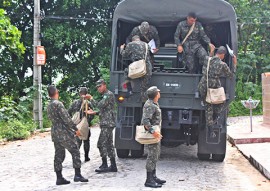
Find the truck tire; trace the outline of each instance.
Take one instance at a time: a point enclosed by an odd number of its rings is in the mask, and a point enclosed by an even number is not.
[[[197,153],[197,156],[199,160],[209,160],[210,158],[210,154],[205,154]]]
[[[212,157],[213,161],[219,162],[223,162],[225,157],[225,154],[212,154]]]
[[[129,151],[131,150],[127,149],[116,149],[117,155],[119,158],[127,158],[129,154]]]
[[[144,145],[142,145],[140,150],[131,150],[131,157],[135,158],[139,158],[143,156],[144,152]]]

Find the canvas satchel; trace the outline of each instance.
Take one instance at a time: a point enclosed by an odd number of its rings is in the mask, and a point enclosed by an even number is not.
[[[160,140],[155,138],[151,133],[146,130],[145,131],[144,125],[139,125],[137,126],[136,127],[136,133],[135,140],[141,144],[154,144],[160,142]],[[158,125],[152,127],[156,130],[154,131],[156,131],[160,132],[160,126]]]
[[[74,115],[72,116],[72,120],[77,126],[79,124],[81,120],[80,116],[83,106],[84,102],[83,101],[81,107],[79,111],[74,113]]]
[[[86,140],[88,139],[89,131],[89,126],[87,118],[87,112],[85,116],[83,116],[83,117],[79,123],[78,125],[77,123],[77,127],[80,132],[81,135],[78,137],[82,140]],[[89,110],[88,109],[88,105],[87,101],[83,101],[83,104],[81,105],[85,105],[85,111]]]
[[[145,54],[145,58],[131,63],[129,66],[128,71],[128,77],[132,79],[134,79],[142,77],[146,74],[147,69],[146,68],[146,60],[148,48],[147,46],[148,46],[146,42],[145,45],[146,50]]]
[[[212,104],[218,104],[225,103],[223,102],[227,99],[226,98],[225,92],[223,87],[217,88],[209,88],[208,79],[208,75],[209,67],[211,58],[210,56],[208,60],[207,71],[207,89],[206,102]]]

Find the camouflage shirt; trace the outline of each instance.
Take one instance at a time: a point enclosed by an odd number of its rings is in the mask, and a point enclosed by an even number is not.
[[[150,50],[149,46],[144,42],[140,41],[134,41],[129,43],[128,43],[126,47],[125,48],[120,50],[120,54],[126,59],[130,59],[132,62],[137,61],[143,59],[145,59],[146,47]],[[150,55],[148,50],[147,53],[146,61],[147,65],[147,73],[150,74],[151,74],[152,70],[152,66],[150,60]]]
[[[110,91],[108,90],[103,93],[103,99],[98,102],[94,100],[92,100],[94,104],[94,106],[98,108],[99,110],[99,112],[100,126],[111,127],[115,127],[116,125],[116,116],[115,105],[116,103],[114,94]]]
[[[52,99],[49,104],[47,108],[48,118],[51,120],[52,124],[51,133],[52,141],[55,142],[59,142],[64,141],[67,139],[74,138],[75,136],[75,131],[77,131],[78,130],[76,126],[73,122],[67,111],[64,106],[63,103],[58,100]]]
[[[190,35],[187,39],[185,43],[184,44],[188,43],[189,42],[200,43],[201,40],[207,44],[211,43],[210,42],[210,40],[206,34],[205,35],[204,29],[201,23],[197,21],[196,20],[195,26],[192,33]],[[191,26],[188,25],[186,20],[184,21],[180,21],[178,25],[174,36],[175,42],[175,43],[177,46],[181,44],[181,43],[184,39],[188,33],[190,29]]]
[[[75,113],[75,112],[79,112],[81,110],[82,100],[83,99],[80,99],[76,100],[73,102],[68,110],[69,115],[72,117]],[[83,107],[81,112],[80,114],[80,118],[81,118],[86,115],[84,111],[85,111],[85,107]],[[90,102],[86,100],[88,103],[88,109],[93,109],[93,104],[92,104],[90,100]],[[93,115],[89,115],[87,116],[88,120],[89,125],[92,119],[93,119]]]
[[[142,41],[147,43],[153,39],[154,39],[156,46],[157,49],[159,49],[160,45],[160,40],[157,29],[154,26],[150,25],[150,28],[148,33],[144,36],[141,32],[139,28],[139,26],[135,27],[127,38],[126,40],[126,44],[127,44],[132,41],[132,37],[136,35],[138,35]]]
[[[149,127],[156,125],[160,125],[161,121],[161,111],[158,103],[154,103],[153,100],[148,99],[145,103],[143,109],[143,113],[141,123],[143,125]]]
[[[140,41],[134,41],[129,43],[128,43],[125,49],[121,49],[120,52],[123,57],[127,59],[129,59],[133,62],[138,60],[145,59],[145,55],[146,56],[146,59],[149,60],[149,51],[145,51],[147,46],[148,50],[150,49],[148,45],[144,42]],[[147,55],[144,54],[147,52]]]
[[[208,84],[209,88],[217,88],[221,87],[220,77],[223,76],[232,78],[233,74],[230,70],[230,69],[226,63],[222,61],[219,57],[215,56],[213,57],[212,57],[210,62],[208,74]],[[202,97],[205,97],[207,92],[207,69],[208,59],[209,57],[207,56],[204,63],[202,71],[203,75],[198,85],[198,88],[200,93]]]

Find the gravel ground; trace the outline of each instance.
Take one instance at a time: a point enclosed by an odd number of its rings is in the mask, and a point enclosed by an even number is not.
[[[140,159],[117,159],[117,163],[119,172],[115,173],[97,174],[94,171],[101,163],[98,151],[96,147],[97,138],[100,131],[98,127],[92,128],[91,147],[90,155],[91,161],[82,164],[82,174],[89,179],[89,183],[74,183],[73,180],[74,171],[72,167],[71,158],[70,154],[67,154],[63,166],[63,175],[69,180],[71,180],[71,184],[63,186],[55,186],[55,174],[53,171],[53,161],[54,151],[49,132],[45,133],[41,133],[27,140],[13,142],[0,146],[0,188],[4,191],[30,191],[35,190],[39,191],[56,190],[83,190],[111,190],[124,191],[155,190],[153,189],[144,187],[145,175],[145,160],[146,156]],[[270,191],[270,182],[265,178],[241,155],[236,148],[228,144],[226,157],[223,163],[204,161],[199,161],[196,156],[197,146],[189,146],[182,145],[175,148],[170,148],[162,147],[161,159],[158,163],[157,174],[168,181],[162,188],[156,190],[190,190],[226,190],[249,191]],[[228,123],[247,122],[248,117],[238,117],[236,118],[229,118]],[[260,121],[262,117],[256,117],[256,120]],[[83,152],[81,148],[81,155],[83,159]]]

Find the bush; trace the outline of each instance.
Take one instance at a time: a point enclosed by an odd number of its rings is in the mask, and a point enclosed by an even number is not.
[[[12,119],[7,122],[1,122],[0,125],[0,136],[3,138],[7,139],[8,141],[11,140],[15,140],[28,138],[34,130],[35,129],[34,126],[33,122],[29,122],[23,123],[20,121],[16,119]]]
[[[253,110],[253,114],[256,115],[262,115],[263,112],[262,107],[262,88],[261,84],[257,84],[250,82],[243,83],[241,78],[239,79],[238,80],[236,86],[236,99],[230,104],[229,111],[229,115],[232,116],[243,116],[248,115],[250,114],[250,110],[245,108],[244,107],[241,102],[241,100],[246,100],[250,97],[254,100],[260,100],[260,102],[257,108]]]

